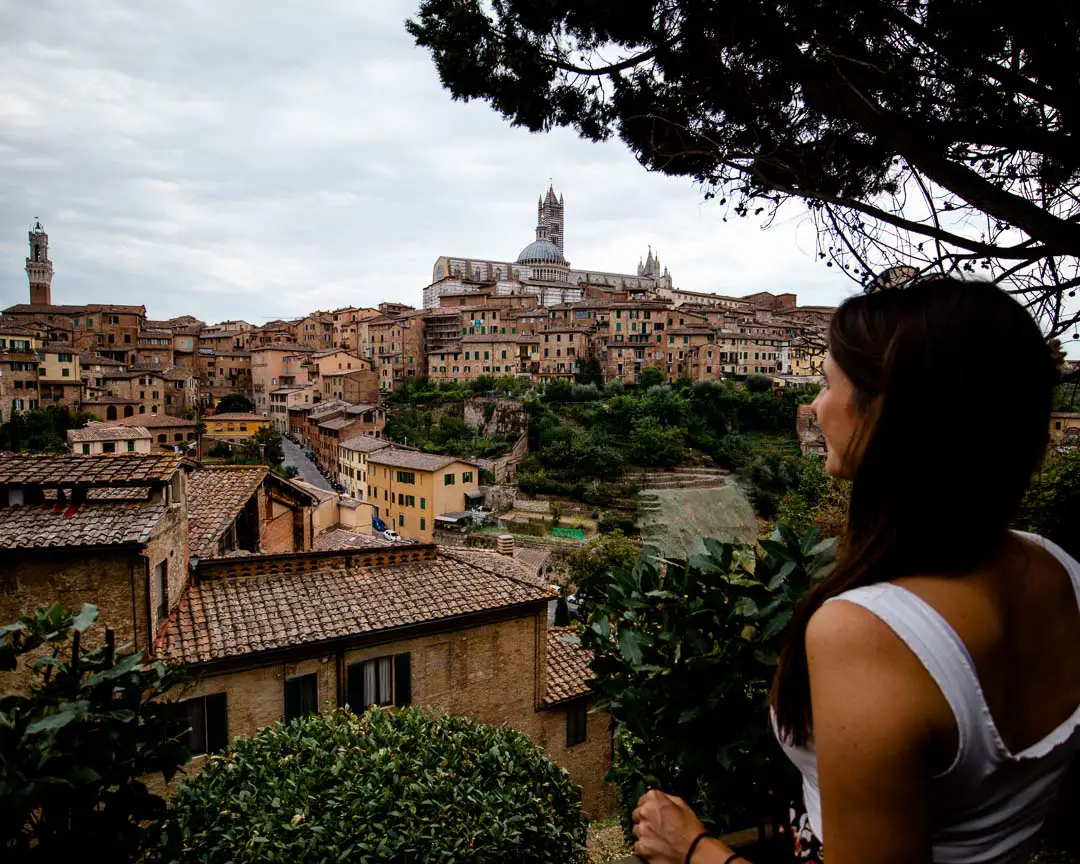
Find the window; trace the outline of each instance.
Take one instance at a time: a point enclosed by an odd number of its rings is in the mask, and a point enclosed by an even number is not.
[[[167,568],[167,561],[161,561],[154,569],[156,589],[158,593],[158,602],[157,611],[159,619],[167,617],[169,612]]]
[[[426,522],[425,518],[421,517],[420,520],[420,529],[421,531],[426,530]]]
[[[403,514],[399,514],[398,521],[399,528],[404,526],[404,516]]]
[[[347,685],[347,702],[354,711],[360,711],[372,705],[395,705],[401,707],[409,705],[411,701],[411,655],[407,652],[401,654],[384,656],[348,666]]]
[[[88,455],[90,452],[90,445],[87,443],[83,443],[81,446],[81,451],[83,455]]]
[[[116,442],[103,442],[102,448],[104,453],[116,453]]]
[[[129,441],[125,443],[127,447],[127,452],[135,452],[135,441]]]
[[[405,505],[411,507],[415,507],[415,496],[411,495],[404,496],[405,500]]]
[[[189,726],[188,745],[192,755],[217,752],[225,749],[228,745],[227,706],[227,698],[225,692],[187,700],[182,703],[186,709]]]
[[[286,679],[284,683],[284,713],[286,722],[312,713],[316,713],[318,709],[317,694],[317,673],[309,674]]]
[[[462,483],[471,483],[473,480],[473,471],[462,472]]]
[[[401,483],[411,484],[415,484],[415,472],[396,471],[396,480]]]
[[[455,475],[452,473],[448,473],[444,475],[444,485],[447,486],[454,485],[456,481]]]
[[[164,444],[167,440],[167,434],[158,434],[157,439],[158,443]]]

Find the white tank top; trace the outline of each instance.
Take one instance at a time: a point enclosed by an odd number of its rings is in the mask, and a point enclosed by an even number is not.
[[[931,804],[933,859],[934,864],[997,864],[1026,861],[1063,774],[1080,748],[1080,705],[1065,722],[1040,741],[1015,754],[1008,751],[992,719],[967,648],[948,622],[932,607],[910,591],[889,583],[880,583],[844,592],[831,600],[843,600],[860,605],[882,620],[916,655],[937,684],[955,716],[958,732],[958,753],[949,768],[932,779]],[[816,756],[811,745],[798,749],[780,739],[781,746],[803,776],[804,801],[812,830],[827,851],[827,840],[823,837]],[[1067,569],[1080,605],[1080,564],[1054,543],[1039,536],[1015,532],[1044,547]]]

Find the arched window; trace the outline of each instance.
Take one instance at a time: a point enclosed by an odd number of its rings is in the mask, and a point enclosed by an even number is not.
[[[106,420],[117,420],[117,410],[115,405],[108,405],[106,412]]]
[[[127,405],[124,409],[124,417],[129,417],[134,415],[134,409],[132,405]]]

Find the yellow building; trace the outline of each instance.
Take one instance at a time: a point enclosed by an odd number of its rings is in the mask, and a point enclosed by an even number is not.
[[[1080,413],[1072,412],[1053,412],[1051,416],[1050,429],[1050,439],[1053,444],[1059,445],[1080,443]]]
[[[82,388],[80,355],[67,348],[44,347],[38,349],[38,381],[39,403],[42,407],[52,404],[59,404],[77,408],[81,402]]]
[[[367,455],[367,500],[376,508],[374,513],[406,539],[432,542],[435,516],[465,511],[482,500],[479,490],[479,469],[477,465],[450,456],[403,450],[391,447],[378,450]]]
[[[268,418],[257,414],[247,413],[227,413],[205,417],[206,431],[204,435],[211,445],[217,441],[227,441],[233,443],[243,443],[254,437],[258,431],[268,427],[270,422]]]
[[[337,481],[344,488],[347,495],[358,500],[366,502],[368,498],[368,455],[391,446],[392,442],[386,439],[381,439],[366,435],[361,435],[350,439],[339,445],[339,452]]]

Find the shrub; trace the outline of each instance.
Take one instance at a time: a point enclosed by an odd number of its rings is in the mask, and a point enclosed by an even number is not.
[[[164,800],[150,793],[141,779],[160,771],[168,781],[190,756],[186,745],[187,717],[178,704],[157,699],[184,679],[182,670],[146,660],[141,654],[117,653],[111,631],[105,631],[105,645],[89,650],[80,643],[97,617],[97,608],[86,603],[77,616],[57,604],[0,628],[0,670],[11,672],[27,654],[40,655],[33,667],[36,679],[26,690],[0,696],[0,843],[5,852],[4,861],[58,861],[79,859],[96,849],[111,861],[138,861],[149,844],[148,831],[165,812]]]
[[[604,579],[591,576],[587,623],[581,635],[581,645],[593,651],[594,690],[601,696],[596,709],[610,713],[617,726],[618,757],[609,777],[619,784],[625,825],[639,796],[652,784],[686,800],[707,825],[719,831],[759,824],[774,805],[769,792],[795,792],[798,777],[770,741],[772,735],[764,705],[784,630],[800,597],[831,566],[836,540],[821,540],[815,529],[800,537],[781,525],[773,535],[753,548],[706,539],[706,554],[692,556],[688,562],[667,561],[662,568],[648,547],[633,565],[613,565]]]
[[[231,750],[208,758],[204,772],[182,785],[163,829],[162,860],[185,862],[325,861],[372,862],[545,862],[575,864],[586,861],[584,821],[578,792],[562,769],[558,768],[527,737],[503,727],[492,727],[418,708],[385,711],[374,708],[359,716],[342,709],[326,715],[314,714],[237,741]]]
[[[772,389],[773,383],[771,377],[761,374],[752,374],[746,378],[744,385],[749,392],[754,393],[765,393]]]
[[[657,367],[650,366],[641,370],[639,375],[638,384],[641,390],[647,390],[654,386],[663,385],[666,380],[664,373]]]

